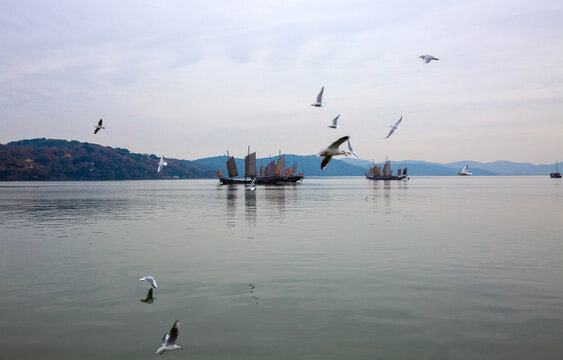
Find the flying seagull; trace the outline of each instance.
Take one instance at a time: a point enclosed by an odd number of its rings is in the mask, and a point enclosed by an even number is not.
[[[338,118],[340,117],[340,113],[339,115],[335,117],[332,121],[332,125],[330,125],[327,127],[335,129],[339,129],[340,127],[341,126],[337,125]]]
[[[141,281],[141,282],[146,280],[152,287],[157,288],[158,288],[156,281],[156,279],[152,276],[146,276],[138,280]]]
[[[165,159],[163,158],[165,157],[161,156],[158,167],[157,172],[158,173],[162,170],[163,166],[167,166],[167,162],[163,160]]]
[[[102,119],[100,119],[97,125],[96,127],[95,125],[95,129],[94,134],[97,134],[98,133],[100,129],[104,129],[106,128],[102,126]]]
[[[184,349],[182,347],[175,344],[178,336],[179,328],[179,322],[177,319],[174,324],[169,333],[165,334],[162,340],[162,345],[157,349],[156,353],[160,355],[166,351],[171,351],[180,349]]]
[[[333,156],[340,155],[348,156],[348,152],[338,149],[340,145],[349,139],[349,136],[344,136],[334,142],[325,149],[322,150],[318,155],[323,157],[321,164],[321,171],[325,168],[330,161]]]
[[[402,120],[402,115],[401,117],[395,124],[390,126],[391,128],[391,129],[388,134],[385,138],[386,139],[390,137],[393,133],[396,130],[400,129],[400,123]]]
[[[153,296],[153,287],[149,288],[148,292],[145,299],[140,299],[141,302],[151,304],[155,302],[156,297]]]
[[[326,103],[322,101],[323,94],[324,90],[324,86],[323,86],[320,91],[318,95],[317,94],[316,102],[310,105],[316,107],[321,107],[326,106]]]
[[[423,59],[425,63],[429,63],[432,60],[436,60],[436,61],[440,59],[438,58],[437,58],[431,55],[422,55],[418,57],[422,59]]]
[[[256,178],[254,178],[249,185],[244,188],[247,190],[254,191],[255,189],[255,182]]]
[[[348,139],[347,143],[348,147],[348,152],[347,150],[348,155],[351,155],[357,158],[359,158],[359,157],[356,152],[352,149],[350,141]]]

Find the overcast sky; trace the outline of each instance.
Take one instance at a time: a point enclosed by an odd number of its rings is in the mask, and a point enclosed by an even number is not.
[[[422,160],[444,162],[463,160],[489,161],[500,160],[552,163],[563,155],[563,1],[520,0],[422,1],[76,1],[0,1],[0,143],[40,137],[85,141],[170,157],[192,159],[229,153],[243,157],[249,144],[259,157],[281,152],[305,155],[314,154],[341,136],[349,135],[356,152],[364,159]],[[310,107],[322,85],[327,106],[323,108]],[[390,126],[403,115],[402,128],[384,141]],[[425,65],[418,55],[431,54],[441,59]],[[106,128],[94,136],[94,124],[102,117]],[[334,130],[327,127],[339,113],[341,130]]]

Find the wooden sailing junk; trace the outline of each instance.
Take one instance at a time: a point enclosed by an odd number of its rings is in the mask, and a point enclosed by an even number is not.
[[[297,174],[297,164],[286,168],[285,163],[285,156],[280,155],[277,160],[272,160],[265,166],[261,164],[259,174],[256,163],[256,152],[250,153],[250,147],[249,152],[245,159],[245,170],[244,179],[235,179],[238,175],[234,157],[230,157],[227,162],[228,177],[224,177],[219,168],[216,172],[221,184],[249,184],[255,178],[255,184],[279,184],[296,182],[303,179],[304,173]]]
[[[381,166],[375,165],[368,170],[365,174],[366,178],[370,180],[407,180],[409,179],[407,171],[407,168],[397,170],[397,174],[395,177],[392,173],[390,165],[390,161],[384,162],[383,170]]]

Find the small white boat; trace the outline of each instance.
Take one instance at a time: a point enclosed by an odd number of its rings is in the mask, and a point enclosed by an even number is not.
[[[468,165],[464,165],[466,166],[461,170],[462,171],[458,173],[458,175],[465,176],[471,176],[472,174],[472,173],[468,171]]]

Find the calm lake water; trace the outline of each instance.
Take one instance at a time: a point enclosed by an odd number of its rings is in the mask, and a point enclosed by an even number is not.
[[[305,179],[304,183],[279,187],[258,186],[253,193],[241,187],[218,186],[217,180],[106,182],[0,182],[0,359],[87,359],[154,359],[162,337],[177,319],[181,321],[178,342],[185,350],[164,353],[163,359],[563,359],[563,181],[542,177],[416,177],[407,182],[370,182],[361,178]],[[141,302],[150,287],[137,279],[150,274],[158,279],[154,302]],[[249,283],[256,285],[251,294]]]

